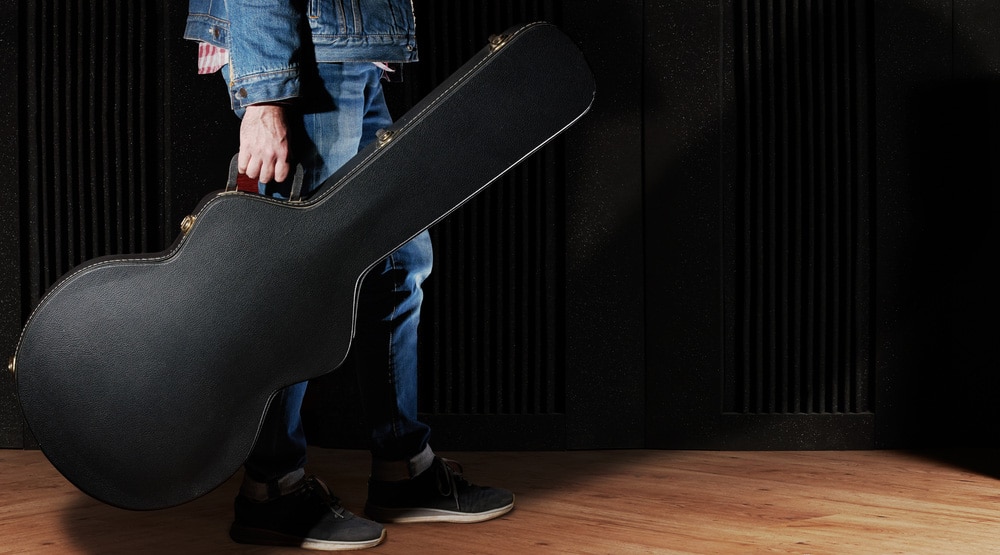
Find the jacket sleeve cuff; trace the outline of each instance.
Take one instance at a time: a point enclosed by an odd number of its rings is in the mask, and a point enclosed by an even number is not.
[[[241,111],[247,106],[254,104],[286,101],[298,97],[300,92],[299,72],[295,67],[287,70],[247,76],[230,82],[230,92],[233,106],[235,110]]]

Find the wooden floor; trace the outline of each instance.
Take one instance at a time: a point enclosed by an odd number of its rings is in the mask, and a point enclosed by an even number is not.
[[[474,525],[440,524],[388,525],[388,540],[369,554],[609,553],[709,553],[886,554],[892,553],[965,554],[1000,552],[1000,452],[914,454],[892,451],[812,452],[641,451],[446,454],[463,462],[468,476],[478,483],[502,485],[517,492],[517,508],[502,519]],[[37,451],[0,450],[0,553],[160,554],[296,553],[300,550],[241,546],[230,542],[227,535],[236,483],[234,479],[203,498],[177,508],[150,512],[130,512],[106,506],[83,495],[66,482]],[[358,451],[314,450],[309,470],[324,478],[348,508],[358,511],[363,503],[367,455]]]

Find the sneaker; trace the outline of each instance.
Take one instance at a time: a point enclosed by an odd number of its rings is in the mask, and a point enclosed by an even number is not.
[[[338,499],[332,496],[324,483],[318,479],[310,476],[304,479],[301,486],[288,494],[269,501],[261,502],[254,501],[242,495],[238,495],[235,502],[235,520],[230,529],[230,538],[239,543],[263,545],[292,546],[308,549],[328,551],[352,550],[372,547],[382,542],[385,537],[385,530],[380,524],[358,517],[341,506]]]
[[[514,494],[504,489],[477,486],[469,483],[462,477],[462,467],[454,461],[435,457],[432,466],[412,479],[395,482],[370,480],[368,498],[364,512],[375,521],[391,523],[426,522],[444,522],[467,523],[479,522],[495,518],[507,513],[514,507]]]

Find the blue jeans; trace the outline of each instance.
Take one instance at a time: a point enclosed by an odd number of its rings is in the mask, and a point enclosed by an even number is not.
[[[422,298],[421,285],[432,269],[432,250],[429,235],[424,231],[374,267],[364,278],[360,292],[355,336],[351,348],[358,365],[357,370],[365,419],[371,428],[371,451],[374,459],[384,461],[405,461],[426,450],[430,428],[417,420],[417,334]],[[298,104],[290,108],[291,143],[294,154],[304,169],[303,192],[311,191],[374,139],[376,131],[392,123],[380,85],[381,70],[372,63],[320,63],[315,74],[303,79],[303,96]],[[268,411],[256,444],[245,465],[248,476],[258,482],[271,482],[303,467],[306,459],[306,441],[299,412],[308,382],[291,385],[277,394]],[[262,194],[281,196],[287,193],[280,186],[260,184]]]

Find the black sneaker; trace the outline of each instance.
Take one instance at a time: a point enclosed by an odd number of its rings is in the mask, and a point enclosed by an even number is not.
[[[514,495],[505,489],[476,486],[463,479],[461,466],[453,461],[436,457],[430,468],[412,479],[395,482],[369,480],[368,500],[364,511],[371,518],[380,522],[404,523],[409,522],[447,522],[468,523],[485,521],[506,514],[514,507]]]
[[[332,496],[323,482],[311,476],[304,479],[299,488],[276,499],[264,502],[257,502],[238,494],[235,503],[235,520],[230,529],[230,538],[239,543],[266,545],[292,546],[315,550],[332,551],[360,549],[375,546],[385,539],[385,529],[379,524],[356,516],[341,506],[338,499]]]

